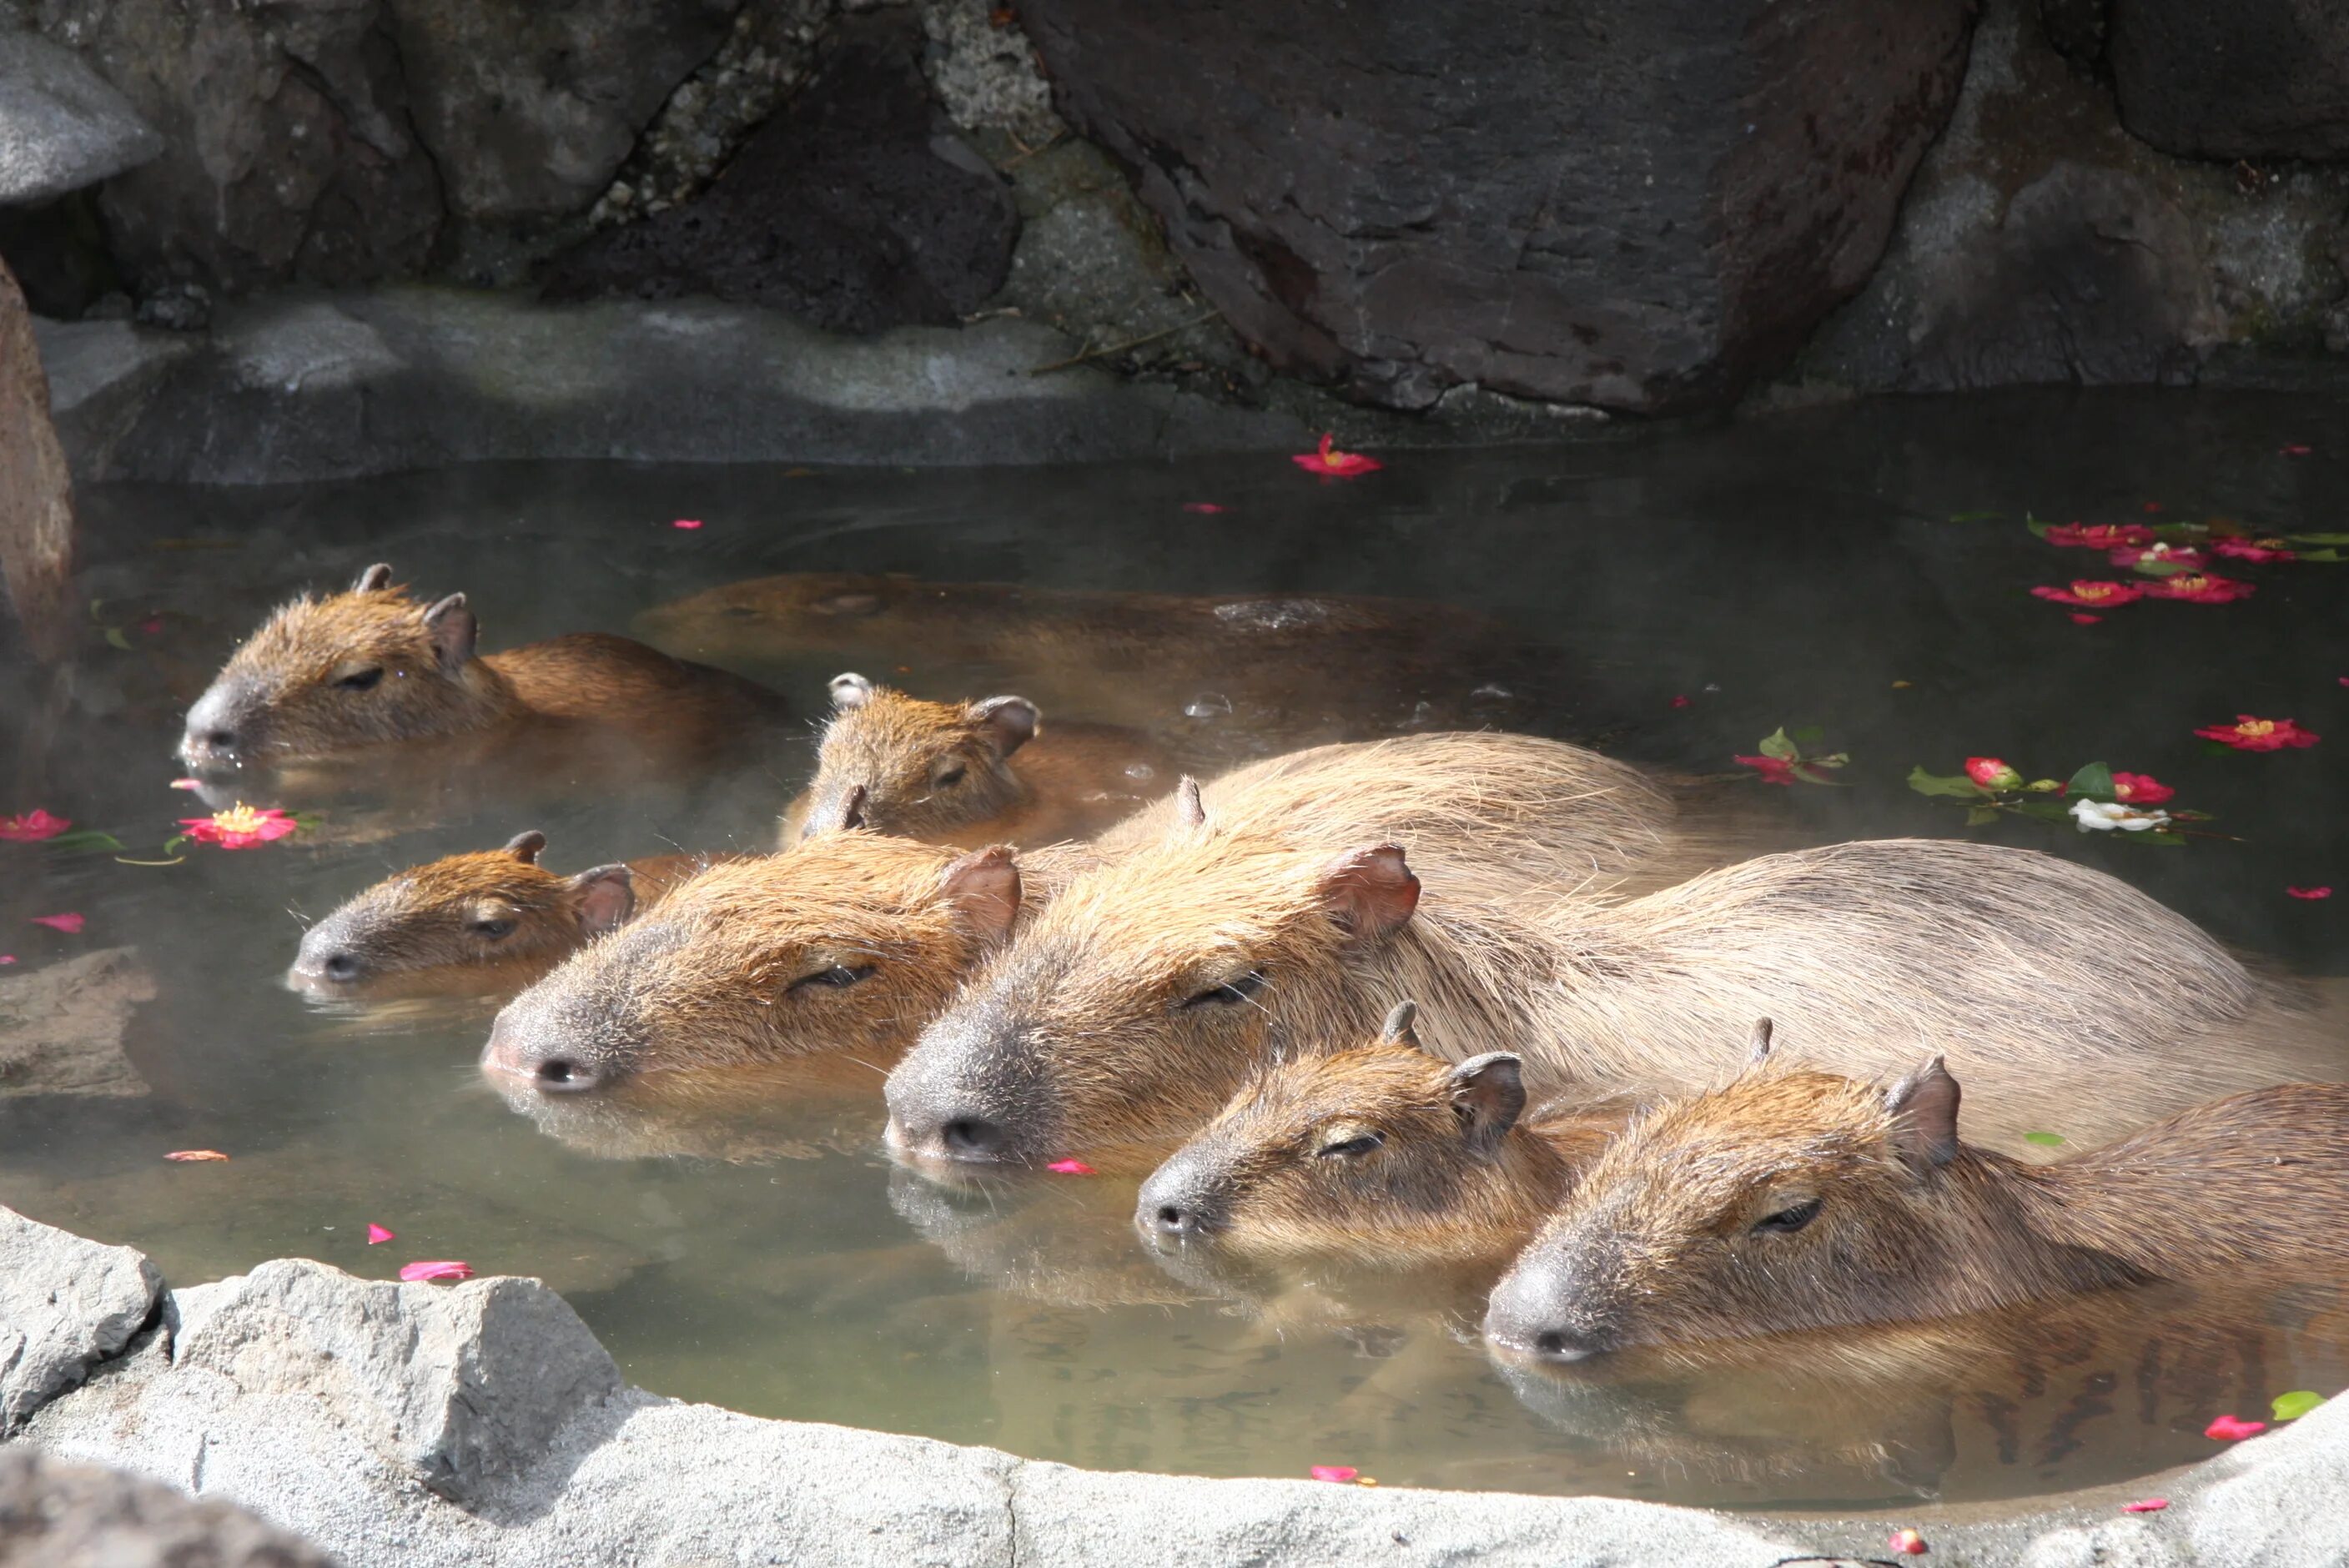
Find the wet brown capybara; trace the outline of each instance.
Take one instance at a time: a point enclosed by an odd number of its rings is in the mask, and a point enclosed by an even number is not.
[[[532,830],[517,835],[500,850],[452,855],[409,868],[361,892],[308,928],[286,979],[291,987],[318,995],[345,996],[496,990],[527,984],[595,936],[615,929],[713,861],[711,856],[671,855],[596,866],[566,877],[539,864],[546,836]]]
[[[1341,594],[1216,595],[1073,590],[983,583],[938,583],[895,575],[792,573],[724,585],[644,613],[634,623],[637,635],[678,656],[766,674],[819,659],[829,665],[956,666],[976,684],[1017,683],[1047,707],[1156,730],[1203,724],[1294,743],[1394,730],[1489,724],[1520,727],[1547,706],[1541,664],[1516,632],[1478,613],[1426,601]]]
[[[1859,1073],[1895,1068],[1941,1041],[1991,1092],[1988,1132],[2010,1141],[2064,1107],[2084,1133],[2108,1133],[2227,1089],[2322,1074],[2288,1047],[2316,1027],[2301,992],[2257,978],[2192,923],[2112,877],[2043,854],[1977,843],[1882,840],[1764,856],[1633,900],[1528,899],[1508,847],[1478,827],[1408,841],[1428,874],[1425,895],[1400,842],[1367,839],[1348,849],[1211,815],[1208,823],[1081,874],[930,1023],[888,1083],[893,1145],[932,1158],[1033,1162],[1169,1145],[1206,1123],[1259,1063],[1361,1037],[1400,996],[1422,1000],[1430,1047],[1455,1060],[1500,1047],[1523,1056],[1528,1086],[1545,1096],[1676,1088],[1718,1078],[1754,1016],[1774,1014],[1822,1065]]]
[[[2349,1278],[2349,1085],[2293,1083],[2251,1090],[2179,1112],[2106,1147],[2035,1166],[1960,1141],[1958,1084],[1939,1057],[1889,1086],[1823,1072],[1751,1070],[1723,1088],[1661,1107],[1640,1119],[1600,1157],[1495,1291],[1485,1323],[1488,1338],[1519,1352],[1567,1362],[1622,1347],[1957,1315],[2108,1287],[2256,1270]]]
[[[1142,1184],[1134,1213],[1136,1228],[1156,1244],[1214,1245],[1249,1255],[1327,1255],[1405,1266],[1511,1256],[1524,1245],[1633,1111],[1630,1104],[1524,1113],[1526,1101],[1517,1057],[1495,1051],[1455,1063],[1425,1052],[1413,1031],[1414,1004],[1399,1003],[1373,1043],[1325,1055],[1306,1055],[1268,1065],[1204,1129]]]
[[[391,582],[390,567],[378,563],[363,573],[348,592],[320,598],[305,596],[280,608],[238,648],[188,714],[180,755],[193,769],[216,771],[339,758],[387,745],[484,736],[501,741],[574,730],[616,731],[677,767],[698,766],[737,748],[746,736],[782,714],[779,696],[728,672],[680,661],[636,642],[600,634],[572,634],[496,654],[477,654],[478,623],[461,593],[426,603]]]
[[[1114,726],[1043,718],[1037,706],[1015,695],[960,703],[921,700],[849,672],[830,683],[834,709],[820,744],[817,776],[785,814],[781,841],[786,849],[808,833],[849,826],[971,849],[999,842],[1023,848],[1092,837],[1174,787],[1178,772],[1164,749],[1136,731]]]

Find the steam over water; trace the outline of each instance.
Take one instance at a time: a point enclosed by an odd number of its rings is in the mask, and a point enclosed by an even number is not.
[[[2020,1325],[1862,1337],[1560,1376],[1495,1368],[1474,1340],[1475,1296],[1363,1274],[1271,1278],[1154,1259],[1131,1233],[1132,1182],[1055,1176],[950,1191],[894,1169],[880,1149],[879,1074],[855,1062],[762,1086],[767,1106],[745,1114],[739,1086],[680,1079],[650,1104],[577,1097],[517,1115],[473,1071],[492,1006],[451,1001],[321,1006],[279,987],[303,924],[396,867],[543,829],[556,871],[678,849],[761,848],[809,763],[804,745],[735,777],[588,789],[543,776],[423,793],[357,779],[303,837],[163,867],[0,842],[0,989],[85,952],[129,945],[156,984],[128,1037],[147,1096],[20,1095],[0,1078],[0,1201],[48,1222],[144,1249],[181,1285],[301,1253],[376,1278],[417,1257],[541,1277],[564,1293],[639,1384],[757,1413],[906,1430],[1092,1466],[1301,1477],[1311,1464],[1349,1464],[1383,1482],[1775,1504],[2013,1496],[2134,1477],[2212,1453],[2210,1417],[2262,1417],[2275,1393],[2349,1385],[2349,1303],[2331,1281],[2252,1278],[2049,1308]],[[1907,789],[1911,765],[1946,776],[1977,755],[2061,779],[2092,760],[2157,777],[2240,841],[2160,848],[2021,820],[1980,831],[2113,871],[2282,968],[2349,977],[2349,563],[2212,564],[2259,590],[2236,604],[2136,603],[2084,625],[2027,589],[2128,572],[2034,539],[2023,522],[2237,521],[2265,534],[2349,530],[2349,407],[2261,396],[2044,394],[1831,409],[1720,430],[1630,433],[1566,447],[1383,456],[1383,473],[1322,483],[1273,454],[1164,466],[915,472],[504,464],[285,490],[105,487],[83,497],[91,629],[71,669],[0,665],[0,817],[43,806],[150,861],[196,798],[167,789],[181,714],[238,637],[303,587],[338,588],[378,558],[428,597],[465,590],[492,650],[569,630],[627,631],[638,613],[722,583],[790,571],[900,572],[936,581],[1230,594],[1262,617],[1319,592],[1438,598],[1500,616],[1540,645],[1537,672],[1450,671],[1458,697],[1509,681],[1519,721],[1671,769],[1720,773],[1778,727],[1821,726],[1848,788],[1751,786],[1801,840],[1962,832],[1963,808]],[[740,668],[780,688],[811,720],[843,667],[943,697],[1023,688],[1017,662],[957,666],[907,645],[890,662],[817,652]],[[1145,666],[1131,690],[1195,767],[1273,749],[1212,685],[1154,690]],[[2293,718],[2327,738],[2310,750],[2212,757],[2191,732],[2241,714]],[[66,910],[87,916],[78,936],[26,923]],[[168,1150],[226,1150],[227,1163],[166,1164]],[[2311,1076],[2349,1068],[2347,1039]]]

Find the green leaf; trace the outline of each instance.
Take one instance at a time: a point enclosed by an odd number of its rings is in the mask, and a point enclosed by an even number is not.
[[[2069,823],[2072,820],[2069,809],[2053,799],[2041,797],[2026,799],[2015,801],[2012,809],[2037,820],[2058,823]]]
[[[1834,778],[1825,771],[1821,763],[1808,760],[1795,763],[1790,769],[1794,775],[1806,782],[1816,785],[1838,787],[1850,787],[1847,782]]]
[[[2069,795],[2075,798],[2084,797],[2101,802],[2113,802],[2118,800],[2110,768],[2101,760],[2083,766],[2071,778],[2066,787]]]
[[[2027,1131],[2023,1136],[2024,1142],[2044,1147],[2061,1147],[2067,1141],[2064,1135],[2050,1131]]]
[[[2285,537],[2295,542],[2333,546],[2349,545],[2349,532],[2319,532],[2291,535]]]
[[[131,651],[132,645],[123,629],[118,626],[109,626],[104,629],[104,640],[111,645],[122,651]]]
[[[175,855],[190,841],[187,834],[177,835],[167,841],[161,848],[160,853],[166,856]]]
[[[2051,525],[2040,520],[2026,511],[2024,521],[2026,527],[2034,536],[2044,540],[2047,535]]]
[[[1965,820],[1967,826],[1973,827],[1995,822],[2002,813],[1995,808],[1989,806],[1975,806],[1969,809]]]
[[[2154,577],[2165,577],[2189,571],[2189,567],[2173,560],[2149,557],[2144,557],[2132,563],[2132,570],[2139,574]]]
[[[1847,753],[1839,752],[1805,758],[1803,761],[1808,765],[1829,769],[1839,769],[1848,766],[1850,758]]]
[[[2327,548],[2299,552],[2297,559],[2305,562],[2334,563],[2348,559],[2337,549]]]
[[[98,850],[119,851],[125,847],[111,835],[94,830],[81,830],[65,833],[47,841],[51,848],[68,850]]]
[[[1788,732],[1791,739],[1799,745],[1812,745],[1823,740],[1825,732],[1823,727],[1814,725],[1797,727]]]
[[[1758,743],[1758,751],[1762,755],[1783,760],[1793,760],[1800,755],[1798,749],[1782,727]]]
[[[2274,1419],[2281,1421],[2294,1420],[2309,1413],[2325,1402],[2325,1397],[2313,1390],[2293,1390],[2276,1396],[2271,1402],[2271,1410]]]
[[[2201,748],[2203,754],[2207,757],[2229,757],[2237,755],[2237,748],[2220,741],[2204,739]]]
[[[2137,833],[2121,832],[2108,836],[2142,843],[2165,847],[2183,847],[2187,841],[2183,835],[2164,830],[2154,830]]]
[[[2174,820],[2189,822],[2203,822],[2216,820],[2214,814],[2201,811],[2186,810],[2171,810],[2166,807]]]
[[[1913,766],[1908,779],[1909,787],[1914,791],[1929,796],[1979,800],[1987,793],[1963,774],[1953,776],[1939,776],[1929,774],[1920,766]]]
[[[1951,514],[1949,521],[1959,523],[2002,520],[2008,514],[1992,511],[1974,511]],[[2045,525],[2034,525],[2034,531],[2042,531]]]

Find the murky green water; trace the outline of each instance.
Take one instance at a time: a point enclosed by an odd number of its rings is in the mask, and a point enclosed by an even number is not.
[[[1348,1463],[1381,1480],[1750,1503],[1997,1496],[2126,1477],[2205,1455],[2211,1415],[2259,1413],[2275,1392],[2349,1383],[2349,1318],[2327,1281],[2233,1281],[2222,1300],[2172,1293],[2041,1314],[2020,1343],[1911,1336],[1692,1368],[1616,1368],[1603,1382],[1503,1377],[1475,1346],[1464,1304],[1362,1280],[1175,1278],[1129,1235],[1130,1186],[1071,1178],[947,1193],[893,1170],[880,1151],[877,1079],[748,1119],[709,1108],[653,1119],[567,1101],[537,1121],[511,1112],[473,1075],[487,1006],[319,1007],[278,988],[302,922],[398,865],[543,828],[560,870],[669,848],[761,847],[806,757],[792,753],[734,778],[563,800],[449,796],[422,828],[367,809],[328,810],[317,837],[157,867],[0,843],[0,985],[94,949],[129,945],[157,989],[129,1026],[146,1096],[0,1098],[0,1199],[46,1221],[147,1249],[181,1284],[300,1253],[375,1277],[423,1256],[543,1277],[566,1294],[640,1384],[754,1412],[920,1432],[1089,1465],[1276,1476]],[[1778,726],[1822,725],[1852,787],[1771,791],[1801,837],[1961,832],[1961,810],[1904,787],[1911,765],[1945,774],[1982,753],[2059,779],[2091,759],[2158,777],[2241,839],[2163,851],[2020,821],[1993,831],[2127,876],[2240,945],[2313,975],[2349,973],[2349,564],[2220,565],[2259,593],[2230,606],[2138,603],[2083,626],[2026,589],[2116,571],[2033,539],[2022,521],[2231,520],[2284,534],[2349,530],[2349,408],[2286,398],[2045,394],[1841,410],[1737,428],[1472,454],[1399,455],[1373,478],[1319,484],[1277,455],[1165,467],[911,473],[503,465],[289,490],[104,490],[84,498],[91,626],[77,662],[59,675],[0,667],[0,814],[46,806],[152,858],[191,798],[167,789],[180,714],[234,640],[281,598],[388,558],[423,592],[468,591],[493,648],[569,629],[626,630],[636,613],[710,585],[792,570],[904,572],[938,580],[1247,594],[1348,592],[1436,597],[1500,614],[1538,642],[1563,700],[1527,717],[1557,733],[1605,732],[1643,761],[1716,770]],[[2329,741],[2274,757],[2208,757],[2191,730],[2241,713],[2296,717]],[[1204,757],[1262,750],[1190,689],[1147,693],[1177,743]],[[1017,683],[909,650],[902,679],[937,695]],[[814,653],[759,670],[812,712],[837,661]],[[26,923],[64,910],[87,916],[78,936]],[[227,1163],[165,1164],[182,1148],[226,1150]],[[2342,897],[2299,901],[2283,890],[2333,883]],[[400,1238],[368,1249],[370,1220]]]

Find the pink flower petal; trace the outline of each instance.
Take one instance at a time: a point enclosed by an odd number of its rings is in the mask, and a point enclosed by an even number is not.
[[[398,1278],[403,1282],[411,1283],[445,1280],[460,1281],[472,1277],[474,1270],[468,1262],[441,1260],[412,1262],[399,1268]]]
[[[11,954],[0,954],[0,965],[15,965],[17,961],[16,955]]]
[[[18,816],[0,817],[0,841],[39,841],[58,836],[71,827],[71,820],[56,816],[43,809],[36,808],[31,811]]]
[[[2333,890],[2328,884],[2310,887],[2288,886],[2285,891],[2292,898],[2310,901],[2323,900],[2331,897]]]
[[[1292,455],[1292,461],[1309,471],[1327,476],[1346,477],[1379,470],[1384,464],[1366,455],[1333,450],[1334,434],[1325,432],[1315,453]]]
[[[202,781],[192,778],[183,778],[171,780],[169,786],[171,789],[190,791],[197,790],[202,788]]]
[[[1888,1544],[1893,1552],[1909,1555],[1924,1555],[1930,1550],[1923,1537],[1913,1528],[1896,1531],[1889,1537]]]
[[[68,934],[78,934],[83,931],[86,923],[84,914],[69,912],[57,914],[31,917],[31,923],[46,926]]]
[[[2230,1413],[2217,1418],[2205,1429],[2205,1437],[2222,1441],[2236,1441],[2259,1434],[2266,1429],[2266,1422],[2240,1420]]]
[[[2280,449],[2281,455],[2295,457],[2303,457],[2311,454],[2313,447],[2303,444],[2288,444]]]
[[[2075,624],[2086,625],[2099,623],[2103,617],[2095,614],[2084,613],[2073,613],[2069,618]]]
[[[1081,1161],[1072,1158],[1051,1162],[1047,1168],[1050,1171],[1066,1175],[1089,1176],[1098,1174],[1094,1169]]]
[[[2161,512],[2164,509],[2161,503],[2149,501],[2143,506],[2144,511],[2149,514]]]
[[[2170,1506],[2167,1498],[2149,1498],[2123,1505],[2122,1510],[2125,1513],[2146,1513],[2161,1511]]]
[[[1223,513],[1228,510],[1226,506],[1213,502],[1195,501],[1183,504],[1182,511],[1190,513],[1212,515]]]
[[[162,1157],[168,1161],[180,1162],[209,1162],[228,1161],[230,1156],[221,1151],[211,1150],[187,1150],[169,1152]]]
[[[699,519],[678,519],[674,521],[672,527],[678,530],[691,531],[701,529],[704,523]]]
[[[164,629],[165,624],[161,615],[152,615],[140,623],[140,629],[143,634],[150,636],[160,634]]]
[[[396,1233],[378,1223],[369,1222],[367,1227],[367,1244],[373,1245],[396,1240]]]
[[[1312,1480],[1319,1481],[1345,1483],[1355,1481],[1360,1472],[1356,1467],[1338,1465],[1312,1465],[1309,1471]]]

